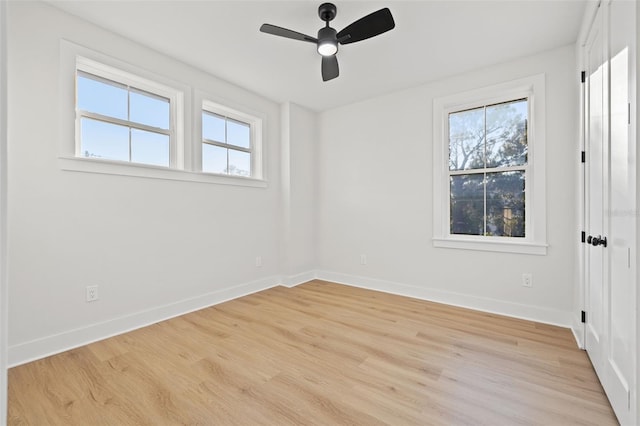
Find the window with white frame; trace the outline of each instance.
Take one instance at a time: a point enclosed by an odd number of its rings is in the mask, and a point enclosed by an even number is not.
[[[208,173],[255,178],[260,178],[260,162],[259,153],[261,120],[256,117],[237,111],[204,99],[202,103],[202,124],[201,128],[202,142],[201,148],[202,171]]]
[[[544,183],[544,75],[527,79],[436,100],[434,106],[434,246],[442,247],[546,254]]]
[[[157,83],[84,58],[78,58],[76,70],[76,156],[90,158],[174,168],[178,167],[178,149],[175,134],[175,126],[177,110],[176,101],[178,94],[176,90]]]
[[[61,169],[75,172],[94,173],[263,188],[268,186],[264,170],[263,128],[270,113],[267,105],[261,101],[249,100],[250,105],[258,104],[257,108],[226,99],[212,102],[217,96],[199,86],[148,70],[145,65],[136,61],[129,63],[65,40],[60,40],[60,112],[61,128],[59,165]],[[174,69],[170,74],[177,75]]]

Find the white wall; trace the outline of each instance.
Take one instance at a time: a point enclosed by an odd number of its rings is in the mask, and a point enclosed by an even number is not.
[[[575,200],[577,156],[576,143],[578,81],[575,72],[575,53],[572,45],[520,60],[499,65],[325,112],[320,117],[319,163],[318,242],[319,276],[323,278],[559,324],[569,326],[573,305],[574,269],[577,233]],[[432,247],[432,105],[435,98],[539,74],[546,73],[546,158],[548,255],[543,256],[444,249]],[[521,287],[522,272],[533,272],[533,288]],[[367,255],[367,265],[360,265],[360,254]]]
[[[280,113],[278,105],[39,2],[10,2],[8,6],[9,162],[9,301],[9,361],[12,365],[230,298],[279,283],[280,160]],[[260,112],[266,116],[265,144],[267,189],[62,171],[58,164],[61,128],[59,117],[59,45],[62,38],[113,57]],[[100,301],[85,303],[85,286],[99,284]],[[256,267],[256,256],[262,256],[263,267]]]
[[[640,83],[637,73],[640,68],[640,6],[636,1],[636,18],[635,22],[636,36],[636,50],[635,61],[636,77],[634,80],[636,87],[636,92],[635,101],[630,108],[635,108],[636,120],[636,147],[640,145],[640,131],[638,131],[638,123],[640,123]],[[636,380],[635,394],[636,398],[635,412],[636,412],[636,421],[640,426],[640,361],[636,358],[635,362]],[[636,354],[640,354],[640,313],[637,311],[640,306],[640,291],[636,285],[636,331],[637,335],[636,342]],[[640,210],[636,210],[636,242],[640,241]],[[640,200],[640,173],[636,173],[637,182],[636,187],[638,192],[635,200]],[[636,271],[640,270],[640,252],[636,251]],[[640,163],[640,150],[636,149],[636,156],[637,154],[636,164]]]
[[[284,285],[294,285],[314,278],[313,272],[316,266],[316,211],[317,189],[317,114],[293,103],[286,103],[281,106],[282,130],[281,170],[283,235],[282,262],[281,270]]]
[[[7,62],[6,39],[6,2],[0,2],[0,425],[5,424],[7,416],[7,383],[8,311],[7,264],[6,245],[7,227],[7,83],[7,74],[6,66]]]

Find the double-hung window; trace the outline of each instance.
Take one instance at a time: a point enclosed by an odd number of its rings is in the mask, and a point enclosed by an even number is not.
[[[448,116],[449,174],[450,189],[449,234],[456,235],[501,236],[523,238],[526,232],[525,222],[526,214],[526,190],[528,135],[528,99],[524,98],[491,105],[484,105],[470,109],[450,112]]]
[[[207,173],[254,178],[260,178],[261,173],[260,145],[260,138],[261,120],[257,117],[252,116],[215,103],[210,101],[204,100],[202,104],[202,171]]]
[[[546,254],[545,228],[544,169],[544,75],[436,100],[434,106],[434,246],[441,247]]]
[[[78,61],[76,72],[76,156],[89,158],[174,168],[178,167],[177,143],[175,137],[176,91],[156,83],[92,61],[83,59]]]

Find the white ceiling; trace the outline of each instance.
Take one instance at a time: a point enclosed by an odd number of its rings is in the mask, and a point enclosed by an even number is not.
[[[317,111],[321,111],[381,94],[414,86],[575,42],[587,0],[488,0],[370,1],[335,1],[339,12],[330,25],[338,31],[357,19],[382,7],[389,7],[396,22],[396,29],[377,37],[357,43],[341,46],[339,51],[340,77],[323,83],[320,72],[320,58],[313,44],[268,35],[257,31],[262,23],[269,23],[314,36],[323,24],[316,12],[321,0],[273,1],[162,1],[148,0],[140,1],[50,0],[59,8],[198,68],[278,102],[291,101]]]

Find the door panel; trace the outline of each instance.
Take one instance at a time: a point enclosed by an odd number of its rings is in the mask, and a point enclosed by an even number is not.
[[[605,359],[605,385],[614,410],[622,424],[632,423],[630,416],[630,384],[633,383],[635,344],[635,280],[635,265],[631,260],[635,253],[635,210],[636,202],[635,143],[631,143],[631,131],[629,111],[630,93],[630,52],[634,46],[629,46],[629,41],[633,40],[634,9],[633,3],[616,1],[609,4],[609,12],[612,31],[610,35],[610,152],[611,159],[610,176],[610,205],[609,212],[610,222],[611,248],[609,252],[610,273],[609,282],[608,330],[609,342]]]
[[[586,214],[587,232],[592,236],[602,236],[604,232],[604,217],[603,213],[604,197],[605,152],[604,148],[605,138],[604,126],[605,122],[605,95],[606,62],[604,58],[603,23],[603,12],[601,7],[598,11],[589,36],[586,55],[587,59],[587,76],[586,83],[587,87],[586,106],[587,139],[586,143],[587,159],[587,210]],[[587,267],[586,282],[586,309],[588,316],[586,325],[585,346],[596,370],[599,374],[603,364],[604,334],[605,330],[604,319],[605,294],[604,289],[604,263],[603,250],[601,246],[596,247],[589,245],[586,250]]]

